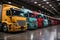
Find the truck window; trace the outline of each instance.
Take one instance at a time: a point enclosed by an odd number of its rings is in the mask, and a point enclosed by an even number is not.
[[[12,9],[11,8],[12,16],[24,16],[22,11],[21,11],[14,9],[16,10]]]
[[[29,13],[29,17],[33,17],[31,18],[35,17],[35,15],[31,13]]]
[[[41,15],[37,15],[36,18],[41,18]]]
[[[25,17],[28,17],[28,14],[24,14]]]
[[[44,16],[44,19],[46,19],[46,16]]]
[[[10,15],[10,10],[7,10],[6,13],[9,17],[11,14]]]

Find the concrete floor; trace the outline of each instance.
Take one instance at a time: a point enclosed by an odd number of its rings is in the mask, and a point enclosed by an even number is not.
[[[6,33],[0,32],[0,40],[57,40],[57,36],[60,40],[60,35],[59,37],[60,33],[60,25],[56,25],[58,26],[51,26],[47,28],[40,29],[32,30],[28,30],[24,32],[14,33]]]

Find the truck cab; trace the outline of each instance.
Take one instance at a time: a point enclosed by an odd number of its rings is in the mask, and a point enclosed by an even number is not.
[[[41,28],[43,27],[43,17],[40,16],[42,15],[37,15],[37,17],[38,27]]]
[[[25,17],[27,17],[28,29],[34,29],[38,28],[37,20],[35,16],[33,15],[35,14],[30,13],[29,14],[25,14]]]
[[[34,29],[38,28],[38,25],[36,17],[33,15],[35,14],[29,13],[28,20],[28,29]]]
[[[20,16],[20,12],[21,14],[22,12],[18,10],[19,8],[15,6],[7,4],[3,4],[2,7],[3,7],[2,10],[2,29],[5,33],[6,31],[11,32],[22,31],[27,30],[27,25],[26,20],[27,22],[26,17]]]
[[[39,12],[35,11],[33,11],[34,16],[36,16],[38,25],[38,28],[42,28],[43,26],[43,18]]]
[[[24,16],[28,19],[27,20],[28,29],[34,29],[38,28],[37,21],[37,20],[32,11],[28,9],[25,8],[20,11],[24,12]]]

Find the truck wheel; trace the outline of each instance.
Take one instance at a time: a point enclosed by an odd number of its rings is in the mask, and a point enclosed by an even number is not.
[[[7,24],[3,24],[2,26],[3,28],[3,32],[7,32],[8,31]]]

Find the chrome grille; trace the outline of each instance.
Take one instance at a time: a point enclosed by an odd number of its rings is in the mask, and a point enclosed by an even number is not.
[[[36,22],[38,21],[33,21],[34,24],[38,23]]]
[[[25,26],[26,22],[27,21],[20,20],[18,21],[17,21],[20,27],[21,26]]]

